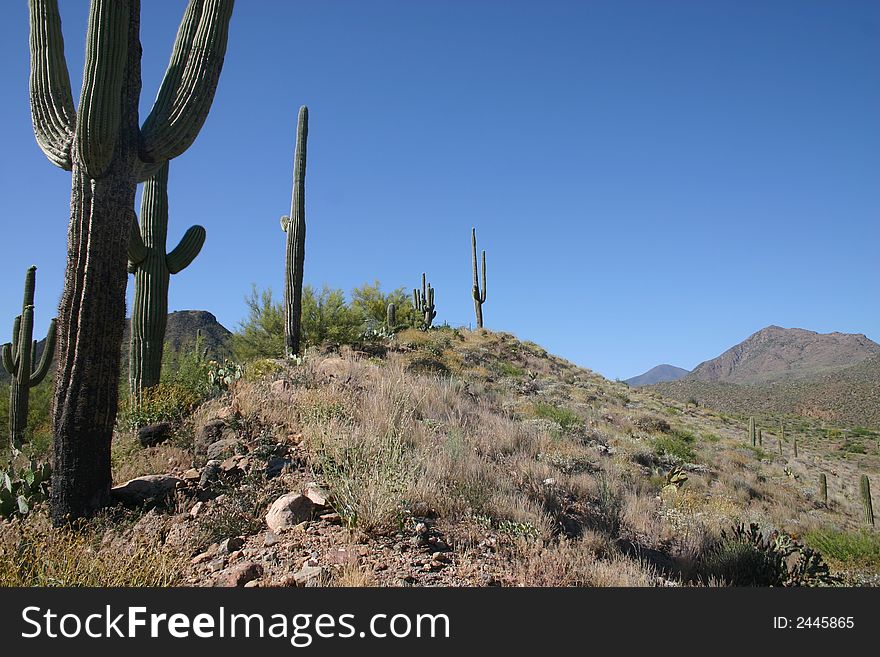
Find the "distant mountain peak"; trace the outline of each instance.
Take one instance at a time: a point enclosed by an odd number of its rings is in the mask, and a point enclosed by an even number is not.
[[[662,364],[652,368],[643,374],[625,380],[626,383],[632,387],[675,381],[689,374],[688,370],[668,364]]]

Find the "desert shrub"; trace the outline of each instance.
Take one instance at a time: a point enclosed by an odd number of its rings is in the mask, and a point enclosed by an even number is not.
[[[706,580],[714,579],[733,586],[816,586],[834,584],[838,579],[832,576],[820,553],[796,541],[789,535],[775,530],[765,537],[757,524],[752,523],[747,530],[743,524],[721,532],[720,538],[712,543],[700,556],[698,563],[699,576]]]
[[[692,462],[696,460],[696,455],[691,446],[695,441],[693,435],[687,432],[674,432],[674,433],[658,437],[654,442],[654,450],[656,455],[660,458],[665,458],[680,462]]]
[[[169,422],[173,424],[179,424],[194,411],[196,407],[204,401],[206,395],[198,390],[193,390],[183,385],[175,383],[160,383],[155,386],[142,391],[140,404],[136,403],[130,396],[125,397],[121,402],[117,420],[118,426],[130,430],[160,422]]]
[[[350,435],[342,437],[338,430],[331,429],[322,434],[314,446],[316,469],[321,473],[333,492],[334,508],[348,525],[372,533],[383,533],[398,529],[407,511],[407,502],[416,480],[416,469],[409,449],[395,432],[390,431],[383,435],[367,434],[355,431]]]
[[[539,402],[534,405],[533,410],[535,417],[543,419],[548,419],[557,423],[565,431],[569,431],[583,426],[583,419],[578,415],[569,409],[561,407],[545,402]]]
[[[420,320],[412,304],[412,297],[401,287],[386,293],[382,293],[379,281],[376,281],[372,284],[365,284],[352,290],[350,308],[368,325],[378,326],[386,323],[388,304],[394,303],[396,307],[396,318],[399,326],[410,327],[417,326]]]
[[[832,527],[809,531],[804,537],[804,542],[818,550],[830,560],[851,566],[880,568],[880,534],[866,530],[856,531],[846,531]]]
[[[235,485],[218,491],[225,494],[221,502],[212,503],[206,512],[196,517],[194,524],[197,545],[201,549],[230,537],[252,535],[264,529],[264,517],[269,505],[282,495],[290,491],[281,478],[266,479],[262,472],[254,472],[247,475]]]
[[[238,360],[244,362],[259,358],[278,358],[284,356],[284,318],[283,303],[274,301],[271,288],[259,292],[253,284],[251,294],[244,299],[248,309],[248,318],[240,324],[238,331],[233,334],[232,342],[234,355]]]
[[[525,370],[521,367],[515,364],[505,361],[500,361],[497,366],[500,375],[517,378],[525,376]]]

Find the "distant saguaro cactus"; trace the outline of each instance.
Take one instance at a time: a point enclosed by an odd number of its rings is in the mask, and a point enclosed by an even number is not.
[[[142,391],[159,383],[168,310],[168,292],[170,276],[183,270],[195,259],[204,244],[206,232],[202,226],[195,225],[189,228],[175,249],[166,255],[168,219],[168,202],[167,189],[169,165],[167,160],[145,184],[142,197],[140,226],[135,216],[131,231],[128,255],[130,272],[135,275],[134,294],[132,310],[129,364],[129,387],[133,400],[140,400]]]
[[[2,361],[4,369],[11,375],[10,390],[9,425],[9,435],[10,445],[14,452],[20,449],[25,441],[29,403],[30,388],[39,385],[47,375],[54,354],[56,335],[56,319],[51,319],[44,348],[40,361],[36,363],[36,350],[37,342],[33,340],[33,325],[36,267],[32,266],[26,272],[22,313],[14,319],[12,343],[2,344]]]
[[[422,326],[423,330],[427,330],[431,327],[436,314],[435,306],[434,302],[435,296],[434,290],[429,283],[426,282],[426,274],[422,273],[422,282],[421,295],[418,289],[413,289],[413,301],[415,309],[422,316]]]
[[[763,446],[763,442],[762,429],[758,427],[757,431],[758,443],[759,446]]]
[[[53,522],[60,525],[91,513],[110,502],[110,447],[118,404],[119,357],[125,320],[126,254],[131,231],[137,182],[148,180],[165,162],[182,154],[194,142],[210,111],[225,55],[234,0],[190,0],[176,36],[170,61],[155,101],[144,123],[139,127],[141,79],[140,0],[90,0],[80,103],[74,108],[57,0],[29,0],[30,40],[30,106],[37,143],[52,163],[72,173],[67,269],[58,320],[58,365],[54,402],[54,461],[50,506]]]
[[[826,475],[824,473],[820,473],[819,480],[819,496],[823,503],[827,504],[828,500],[827,479]]]
[[[481,287],[478,273],[477,246],[475,228],[472,228],[472,260],[473,280],[472,295],[474,302],[477,327],[483,329],[483,317],[482,306],[486,299],[487,290],[486,285],[486,253],[484,249],[482,252],[482,287]]]
[[[751,443],[753,447],[757,446],[757,437],[754,417],[749,417],[749,434]]]
[[[796,459],[798,456],[798,445],[797,436],[793,434],[793,455]]]
[[[867,475],[863,474],[860,479],[860,494],[863,505],[865,523],[872,526],[875,524],[870,487],[870,483]]]
[[[286,235],[285,284],[285,355],[289,358],[300,354],[302,318],[302,294],[306,233],[305,210],[305,185],[308,127],[308,108],[304,105],[299,109],[293,171],[292,197],[290,215],[281,217],[281,226]]]
[[[397,324],[396,305],[393,303],[388,303],[386,310],[386,325],[389,330],[393,330]]]

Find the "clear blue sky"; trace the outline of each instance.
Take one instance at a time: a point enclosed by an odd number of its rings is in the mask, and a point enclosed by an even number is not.
[[[171,280],[170,308],[210,310],[231,330],[242,320],[251,283],[282,293],[284,238],[277,219],[289,209],[296,111],[304,103],[310,108],[305,282],[349,289],[368,280],[412,288],[425,270],[437,290],[438,321],[458,325],[473,323],[469,228],[476,225],[480,246],[488,250],[487,327],[512,332],[612,378],[632,376],[662,361],[690,368],[769,324],[862,333],[880,342],[880,4],[874,0],[479,2],[238,0],[232,20],[229,49],[213,109],[194,147],[171,163],[169,250],[193,222],[207,227],[207,243],[194,264]],[[0,198],[0,341],[9,339],[26,266],[38,265],[37,328],[41,338],[61,296],[71,176],[47,163],[32,135],[27,93],[28,59],[26,1],[3,2],[0,30],[0,135],[3,147]],[[146,117],[167,63],[185,0],[144,0],[142,14],[143,74],[142,117]],[[80,87],[87,6],[85,0],[61,0],[62,19],[75,98]]]

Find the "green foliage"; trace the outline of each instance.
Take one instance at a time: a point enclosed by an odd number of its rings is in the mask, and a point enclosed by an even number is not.
[[[526,372],[523,368],[513,363],[505,361],[499,361],[497,367],[498,370],[501,375],[510,377],[519,378],[524,376]]]
[[[675,431],[670,434],[662,435],[656,438],[654,442],[654,452],[660,458],[670,459],[677,462],[694,462],[696,459],[696,455],[692,447],[696,440],[694,436],[688,432],[684,431]]]
[[[744,525],[735,526],[731,531],[723,530],[720,538],[705,550],[698,561],[698,572],[700,577],[706,580],[713,578],[732,586],[783,586],[790,587],[830,585],[837,582],[838,578],[832,576],[820,553],[798,542],[784,532],[773,531],[765,538],[757,524],[752,523],[747,530]]]
[[[282,303],[273,301],[271,287],[259,293],[253,284],[251,294],[244,299],[248,309],[248,317],[240,326],[238,331],[233,336],[233,350],[237,360],[244,362],[259,358],[281,358],[284,354],[284,312]]]
[[[818,550],[830,560],[849,566],[862,567],[869,567],[876,570],[880,568],[880,534],[868,530],[854,531],[846,531],[833,527],[829,527],[819,530],[813,530],[806,533],[804,537],[804,541]]]
[[[36,505],[48,499],[49,487],[51,476],[51,465],[47,462],[38,463],[32,459],[24,466],[17,469],[10,462],[5,469],[0,471],[0,518],[10,518],[14,516],[24,516],[31,512]]]
[[[381,291],[380,283],[376,282],[353,289],[349,303],[343,291],[325,286],[319,290],[307,285],[303,288],[302,307],[301,348],[330,344],[343,345],[358,345],[371,336],[390,336],[389,332],[380,333],[379,328],[384,327],[388,303],[395,303],[398,325],[403,326],[416,326],[420,320],[410,298],[399,288],[386,294]],[[259,293],[255,286],[245,301],[248,307],[248,317],[233,337],[233,350],[238,361],[245,362],[261,358],[281,358],[284,352],[284,315],[282,303],[273,301],[271,288]]]
[[[533,411],[535,417],[555,421],[565,431],[573,430],[583,426],[584,422],[581,417],[569,409],[561,407],[545,402],[538,402],[534,404]]]

